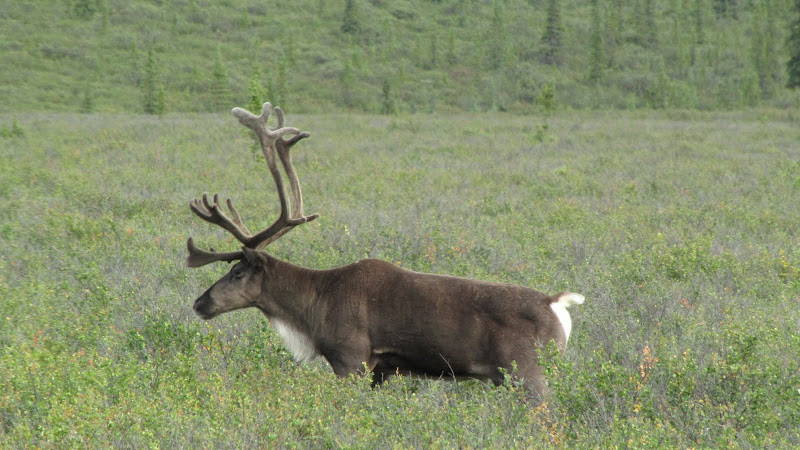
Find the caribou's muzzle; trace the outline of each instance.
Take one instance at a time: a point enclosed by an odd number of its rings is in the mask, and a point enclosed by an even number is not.
[[[209,289],[196,299],[193,305],[193,310],[200,318],[204,320],[208,320],[218,315],[212,311],[213,300],[210,294],[210,289]]]

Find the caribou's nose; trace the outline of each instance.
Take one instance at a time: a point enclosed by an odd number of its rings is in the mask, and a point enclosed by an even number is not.
[[[205,320],[212,319],[215,315],[211,310],[212,301],[208,290],[199,297],[194,302],[192,307],[195,313],[201,318]]]

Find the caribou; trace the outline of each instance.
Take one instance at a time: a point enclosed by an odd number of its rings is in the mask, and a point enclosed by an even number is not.
[[[233,116],[256,134],[277,190],[280,206],[280,216],[268,227],[254,234],[249,232],[230,199],[226,199],[227,213],[216,194],[211,199],[206,193],[190,202],[190,210],[203,220],[226,230],[241,243],[241,250],[226,252],[199,249],[189,237],[187,267],[197,267],[219,261],[235,263],[229,271],[194,301],[193,310],[200,318],[208,320],[226,312],[253,307],[265,315],[295,360],[306,363],[321,355],[339,377],[371,373],[373,386],[396,374],[458,379],[475,378],[501,385],[507,373],[520,382],[532,396],[539,397],[547,390],[543,369],[538,363],[538,349],[552,341],[563,353],[572,328],[568,307],[585,302],[581,294],[566,292],[548,296],[531,288],[510,284],[486,282],[460,277],[415,272],[381,260],[366,259],[338,268],[319,270],[301,267],[276,258],[262,250],[296,226],[315,220],[319,214],[304,215],[301,188],[289,151],[298,142],[311,134],[284,125],[284,111],[266,102],[259,116],[240,108],[232,109]],[[280,160],[289,181],[291,198],[287,194],[275,157]],[[276,127],[269,126],[268,120],[274,110]]]

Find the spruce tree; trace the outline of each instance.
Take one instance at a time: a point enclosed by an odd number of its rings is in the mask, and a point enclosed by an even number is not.
[[[591,51],[590,58],[590,70],[588,76],[589,81],[596,82],[601,79],[604,63],[603,48],[603,44],[601,32],[600,15],[598,4],[598,0],[592,0],[591,32],[590,41],[590,47]]]
[[[543,113],[543,121],[535,132],[535,139],[540,142],[544,140],[548,133],[549,129],[549,122],[555,111],[557,104],[555,96],[555,86],[552,82],[544,85],[537,100],[538,104],[542,107]]]
[[[637,40],[640,45],[647,48],[653,48],[656,43],[656,27],[653,0],[641,0],[637,6],[636,13],[635,23],[637,34]]]
[[[550,118],[554,114],[557,104],[555,93],[555,84],[551,82],[544,85],[538,99],[539,103],[542,107],[546,118]]]
[[[688,15],[687,19],[693,21],[693,34],[694,39],[690,47],[690,65],[694,67],[698,62],[698,48],[703,45],[705,41],[705,26],[703,10],[704,10],[703,6],[704,0],[693,0],[693,6],[685,2],[684,6]]]
[[[738,0],[713,0],[713,6],[716,13],[718,17],[730,17],[734,19],[738,19]]]
[[[255,66],[248,88],[248,98],[247,109],[257,115],[261,114],[263,103],[271,100],[270,97],[271,92],[264,88],[262,84],[260,70]],[[252,143],[251,148],[256,159],[261,155],[261,149],[259,139],[255,134],[246,131],[245,135],[252,139]],[[242,129],[243,132],[247,130]]]
[[[154,114],[161,115],[165,110],[165,91],[159,79],[158,65],[152,47],[149,47],[145,69],[145,74],[142,81],[143,105],[143,109],[146,114]]]
[[[287,96],[288,98],[288,65],[285,57],[280,57],[277,66],[278,71],[275,84],[270,94],[274,96],[274,104],[280,106],[288,103]],[[283,107],[285,112],[287,110]]]
[[[688,10],[689,6],[686,0],[673,2],[670,9],[672,10],[666,14],[671,17],[671,28],[669,41],[674,51],[674,58],[667,58],[667,63],[673,73],[684,74],[690,65],[693,52],[694,40],[690,33],[685,32],[684,25],[688,20]]]
[[[423,68],[427,70],[433,69],[437,67],[439,62],[438,37],[435,31],[431,34],[430,38],[429,57],[427,61],[423,62]]]
[[[396,112],[395,106],[391,94],[391,87],[390,83],[388,79],[384,79],[383,83],[382,94],[382,104],[381,113],[385,115],[390,115]]]
[[[341,32],[348,34],[356,34],[361,31],[361,27],[358,18],[358,14],[357,7],[354,0],[346,0],[345,6],[343,23],[341,27]]]
[[[693,12],[694,18],[694,23],[696,42],[698,45],[702,45],[705,40],[704,20],[703,7],[703,0],[696,0],[695,3]]]
[[[101,33],[105,34],[108,30],[109,24],[110,8],[108,4],[108,0],[99,0],[97,4],[99,11],[101,15]]]
[[[456,63],[458,59],[456,53],[455,34],[452,28],[451,28],[448,35],[446,53],[446,60],[448,65],[452,65]]]
[[[140,62],[141,56],[137,46],[136,41],[133,41],[130,46],[128,60],[131,66],[130,67],[129,78],[135,85],[140,86],[142,81],[141,66]]]
[[[345,64],[344,69],[340,77],[341,91],[342,102],[346,107],[351,108],[355,105],[354,94],[354,76],[353,69],[349,61],[350,60],[345,60]]]
[[[768,95],[771,96],[780,85],[781,73],[781,63],[778,56],[781,55],[780,32],[778,27],[780,14],[779,9],[782,9],[779,2],[775,0],[767,0],[765,3],[767,9],[766,14],[766,27],[765,31],[766,39],[765,58],[767,66],[766,69],[769,82]]]
[[[800,0],[794,0],[794,17],[790,24],[789,34],[787,38],[787,43],[790,53],[790,58],[787,62],[787,70],[788,78],[786,86],[789,88],[800,88]]]
[[[616,63],[617,48],[622,45],[622,29],[624,28],[623,19],[623,0],[611,0],[611,5],[607,8],[606,19],[606,37],[607,43],[606,48],[608,61],[606,66],[613,67]]]
[[[87,80],[83,87],[82,97],[80,111],[83,113],[90,113],[94,112],[94,96],[91,82]]]
[[[78,17],[84,20],[92,19],[98,10],[98,5],[96,0],[76,0],[73,5],[73,13]]]
[[[495,2],[493,10],[493,16],[489,26],[487,39],[489,64],[489,68],[493,70],[499,69],[502,64],[506,48],[504,25],[505,18],[499,2]]]
[[[752,18],[751,49],[751,56],[755,71],[758,75],[759,83],[763,98],[769,98],[773,93],[780,76],[780,63],[777,58],[777,49],[778,31],[776,27],[775,6],[771,0],[765,0],[754,12]]]
[[[248,88],[248,104],[247,109],[256,114],[260,114],[263,103],[269,100],[269,94],[262,84],[259,70],[255,68]]]
[[[212,75],[212,80],[210,90],[211,97],[211,102],[210,106],[213,111],[218,111],[229,106],[229,84],[226,67],[225,66],[222,59],[220,47],[217,45],[216,54]]]
[[[559,0],[548,0],[548,5],[545,31],[542,37],[542,42],[544,46],[542,57],[544,63],[551,65],[559,65],[561,61],[562,42],[563,26],[561,20],[561,12]]]

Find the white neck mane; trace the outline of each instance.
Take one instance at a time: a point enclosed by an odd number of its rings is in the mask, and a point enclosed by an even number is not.
[[[271,321],[273,327],[279,335],[286,349],[292,354],[294,359],[301,363],[307,363],[316,358],[319,354],[310,337],[293,326],[278,319],[272,318]]]

